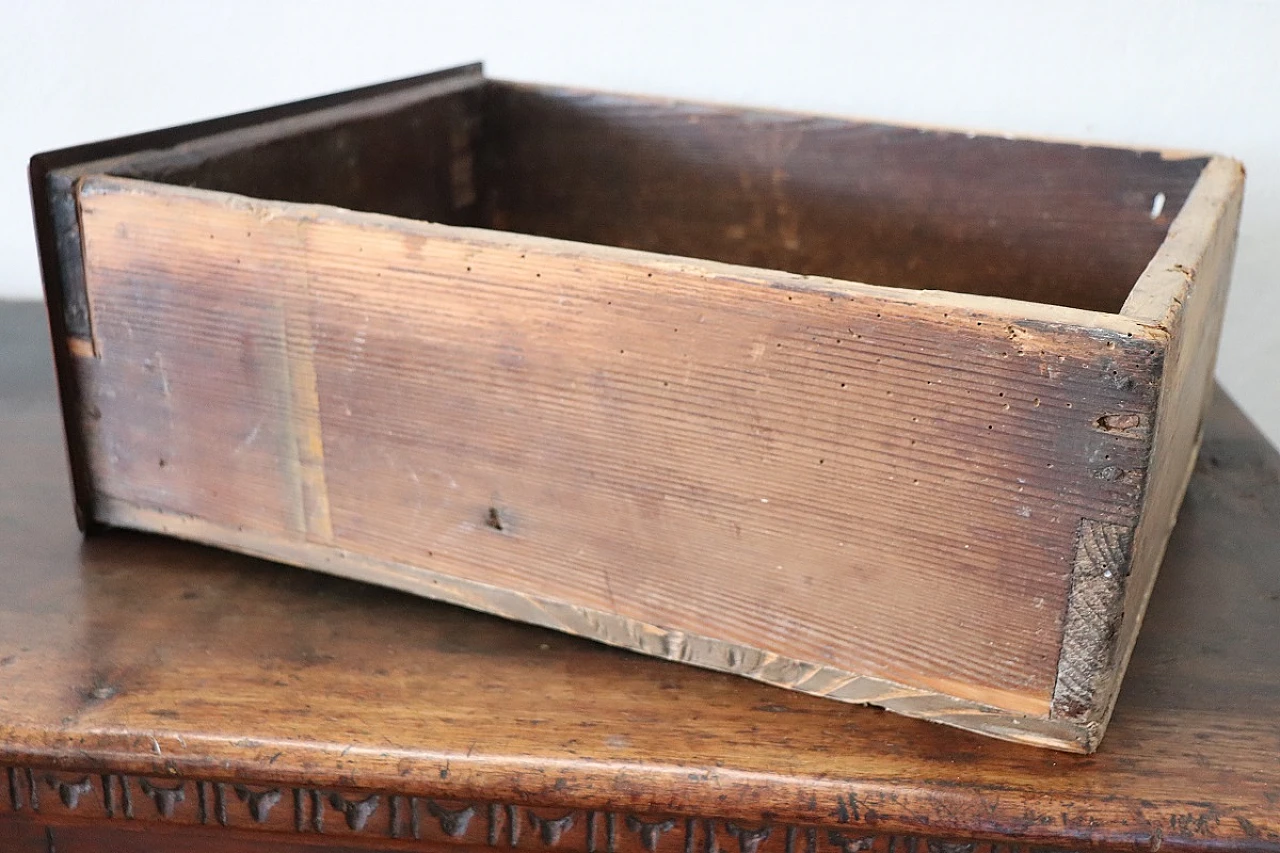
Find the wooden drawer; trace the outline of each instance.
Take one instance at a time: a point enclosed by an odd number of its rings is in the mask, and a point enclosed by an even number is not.
[[[83,522],[162,532],[394,587],[689,663],[1042,746],[1090,752],[1101,738],[1198,446],[1234,245],[1244,173],[1228,158],[1025,140],[489,81],[469,67],[251,114],[35,157],[32,184],[78,501]]]

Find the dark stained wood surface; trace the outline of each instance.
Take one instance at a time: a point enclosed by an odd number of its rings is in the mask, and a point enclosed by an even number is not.
[[[328,812],[339,833],[363,793],[382,792],[556,810],[610,810],[679,819],[716,817],[730,851],[784,853],[793,838],[817,838],[823,853],[842,849],[825,833],[905,833],[944,838],[1006,838],[1061,847],[1098,843],[1118,848],[1280,850],[1280,460],[1225,396],[1212,408],[1204,446],[1107,739],[1092,757],[1050,753],[643,657],[396,593],[157,537],[113,531],[82,540],[75,527],[41,310],[0,306],[0,765],[60,771],[70,786],[108,772],[153,777],[132,796],[161,808],[166,777],[201,780],[200,795],[220,783],[334,788],[351,792]],[[0,838],[35,843],[42,835],[9,810],[25,787],[25,769],[0,782]],[[64,794],[42,772],[31,776],[49,811]],[[559,836],[530,811],[526,832],[534,845]],[[745,827],[779,827],[765,847],[743,842]],[[821,835],[794,835],[787,825],[824,827]],[[194,792],[176,808],[195,814]]]
[[[489,84],[479,177],[488,227],[889,286],[984,294],[1117,313],[1206,165],[1206,158],[1074,144],[1040,142],[789,113],[498,82]]]

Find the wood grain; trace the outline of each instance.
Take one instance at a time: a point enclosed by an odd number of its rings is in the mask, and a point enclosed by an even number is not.
[[[83,385],[92,394],[94,480],[104,484],[100,521],[138,523],[107,508],[128,505],[203,520],[216,527],[313,542],[298,497],[314,487],[302,475],[321,455],[299,453],[300,437],[320,434],[334,549],[583,608],[573,630],[632,647],[641,626],[725,641],[710,665],[762,676],[759,651],[838,673],[810,687],[820,693],[863,675],[1014,714],[1048,716],[1078,519],[1133,526],[1147,447],[1097,428],[1109,413],[1153,409],[1158,358],[1137,324],[1068,325],[1100,315],[992,300],[969,309],[833,281],[674,262],[664,257],[455,229],[108,178],[91,178],[80,188],[87,276],[101,358],[83,361]],[[318,405],[296,406],[298,371],[314,374]],[[603,627],[599,613],[637,623],[621,636]],[[770,679],[802,687],[809,668]],[[416,591],[432,594],[429,573]]]
[[[489,227],[890,286],[992,295],[1116,313],[1161,242],[1205,164],[1207,158],[1071,143],[1054,143],[812,115],[499,82],[489,85],[482,148],[486,208],[483,217]]]
[[[1100,633],[1112,639],[1106,652],[1094,655],[1095,673],[1090,699],[1060,704],[1062,715],[1084,719],[1098,738],[1102,736],[1126,667],[1199,450],[1205,414],[1212,398],[1213,376],[1236,243],[1245,174],[1240,164],[1228,158],[1214,157],[1206,167],[1185,208],[1170,228],[1168,237],[1139,279],[1121,312],[1168,339],[1153,430],[1153,447],[1140,524],[1133,535],[1132,559],[1125,576],[1117,616]],[[1118,434],[1140,439],[1145,431],[1140,421],[1131,426],[1118,422],[1106,425]]]
[[[409,850],[556,849],[578,853],[683,853],[724,850],[730,853],[889,853],[905,850],[933,853],[1010,853],[1006,844],[978,839],[946,839],[794,825],[573,809],[535,809],[507,803],[470,802],[393,794],[247,785],[169,778],[158,782],[124,775],[89,776],[1,766],[0,794],[7,794],[8,813],[0,802],[0,841],[6,825],[34,830],[18,836],[5,853],[48,853],[66,849],[154,851],[160,849],[227,851],[258,850],[268,837],[273,850]],[[86,792],[69,804],[59,794],[69,790]],[[110,809],[88,801],[96,794]]]
[[[44,157],[32,177],[56,236],[48,250],[70,445],[83,520],[156,530],[383,583],[674,659],[1028,742],[1091,751],[1101,737],[1195,450],[1191,424],[1209,381],[1241,190],[1239,165],[1223,158],[1025,140],[489,81],[473,66],[154,140]]]
[[[87,415],[78,408],[82,396],[70,357],[93,352],[92,330],[83,278],[82,251],[74,184],[82,175],[105,171],[165,176],[183,183],[212,182],[230,189],[260,192],[294,200],[334,203],[413,215],[429,215],[443,222],[478,207],[454,188],[468,183],[453,178],[458,161],[474,161],[473,153],[457,141],[469,142],[473,101],[467,90],[481,91],[482,67],[475,64],[180,126],[117,138],[35,155],[28,166],[31,197],[50,324],[54,333],[58,382],[65,418],[64,425],[77,499],[74,507],[82,528],[91,529],[93,488],[80,424]],[[420,180],[405,181],[405,171],[418,175]]]
[[[619,853],[641,853],[643,838],[626,820],[676,824],[658,837],[659,853],[684,853],[685,820],[693,818],[696,853],[704,853],[704,821],[713,822],[718,851],[742,853],[726,822],[748,833],[771,828],[756,853],[788,853],[788,827],[800,828],[793,853],[809,853],[807,828],[816,827],[816,853],[842,853],[841,844],[872,836],[880,853],[896,835],[895,852],[963,841],[980,853],[998,849],[1280,851],[1280,730],[1274,712],[1280,701],[1280,583],[1274,570],[1280,547],[1280,457],[1220,392],[1206,422],[1204,444],[1105,742],[1090,757],[1048,752],[662,661],[386,590],[161,537],[112,530],[83,540],[72,521],[47,338],[39,305],[0,306],[0,650],[0,841],[24,853],[53,833],[57,851],[95,843],[107,849],[289,849],[289,844],[409,850],[489,845],[489,804],[500,806],[498,844],[506,846],[506,805],[520,809],[519,846],[586,853],[587,813],[597,811],[597,853],[608,851],[606,813],[614,814]],[[324,797],[324,834],[312,830],[312,789],[356,802],[375,794],[384,798],[360,831]],[[419,798],[421,841],[389,837],[391,796]],[[38,772],[40,810],[10,811],[7,767]],[[133,814],[106,818],[103,776],[130,775]],[[476,809],[457,842],[424,807],[427,798],[450,810]],[[235,786],[257,793],[279,788],[283,796],[260,824]],[[145,777],[157,790],[187,785],[169,820],[138,782]],[[551,849],[523,811],[551,820],[576,816]],[[58,785],[77,786],[87,775],[93,787],[69,808]],[[296,831],[292,789],[306,792],[303,832]],[[215,783],[226,785],[227,827],[219,824]],[[200,824],[197,782],[205,784],[209,824]]]

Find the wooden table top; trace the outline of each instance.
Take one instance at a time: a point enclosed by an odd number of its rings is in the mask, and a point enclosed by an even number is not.
[[[95,820],[165,823],[213,832],[276,832],[291,845],[322,836],[353,845],[463,844],[660,853],[845,853],[865,849],[924,849],[989,850],[993,840],[1070,848],[1092,843],[1123,848],[1280,850],[1280,458],[1224,394],[1215,401],[1198,465],[1106,740],[1092,757],[1039,750],[657,660],[393,592],[167,539],[119,531],[82,539],[74,523],[42,308],[0,303],[0,838],[34,838],[37,817],[50,844]]]

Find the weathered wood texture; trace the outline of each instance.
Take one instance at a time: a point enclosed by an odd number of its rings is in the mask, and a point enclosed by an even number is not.
[[[284,116],[248,127],[200,137],[181,144],[141,154],[133,153],[82,167],[84,173],[105,172],[252,196],[320,204],[461,225],[480,224],[475,161],[484,89],[478,69],[297,115]]]
[[[1219,157],[1209,163],[1196,188],[1188,215],[1175,221],[1168,238],[1150,262],[1122,311],[1167,340],[1141,524],[1134,533],[1132,561],[1118,593],[1120,611],[1095,638],[1093,651],[1084,650],[1081,659],[1092,661],[1093,671],[1082,680],[1082,705],[1057,694],[1062,715],[1076,716],[1099,732],[1104,729],[1120,684],[1199,449],[1205,413],[1212,398],[1213,375],[1235,247],[1245,177],[1240,164]],[[1121,434],[1135,430],[1118,422],[1106,425]],[[1060,667],[1059,685],[1067,657],[1064,653]],[[1074,671],[1083,675],[1086,668],[1075,667]]]
[[[687,272],[661,257],[574,250],[543,241],[275,204],[109,178],[93,178],[80,188],[86,276],[99,358],[82,359],[100,521],[175,532],[344,571],[348,556],[386,562],[417,591],[450,595],[444,575],[516,593],[503,605],[487,590],[457,590],[467,602],[618,643],[851,699],[892,702],[900,685],[1020,714],[1046,717],[1057,671],[1065,593],[1081,517],[1124,530],[1135,525],[1148,446],[1097,427],[1114,413],[1154,411],[1157,352],[1143,337],[854,292],[836,282],[720,270]],[[920,713],[973,712],[917,699]],[[330,549],[294,555],[296,543]]]
[[[644,657],[409,596],[160,537],[115,530],[82,541],[71,519],[48,353],[38,306],[0,307],[0,803],[0,845],[17,853],[76,850],[426,849],[509,848],[632,853],[726,853],[845,853],[852,850],[989,853],[1048,849],[1280,851],[1280,657],[1280,458],[1222,395],[1211,409],[1202,452],[1106,741],[1091,757],[1047,752]]]
[[[481,91],[482,69],[475,64],[240,114],[35,155],[29,169],[33,210],[51,326],[57,342],[55,357],[77,499],[76,510],[83,527],[92,527],[92,488],[85,475],[88,463],[79,426],[86,414],[79,409],[81,395],[72,370],[70,348],[91,348],[91,329],[81,263],[82,254],[74,182],[83,175],[106,171],[150,177],[310,202],[321,202],[448,221],[466,221],[468,212],[479,210],[467,196],[467,173],[457,164],[474,161],[473,153],[457,147],[459,140],[469,139],[475,124],[467,90]],[[424,125],[437,135],[425,138]]]
[[[49,191],[76,212],[58,282],[82,303],[86,338],[67,335],[64,377],[81,505],[90,521],[165,532],[418,592],[678,660],[1041,745],[1086,751],[1097,746],[1194,452],[1194,417],[1209,379],[1241,192],[1238,164],[1225,160],[992,138],[493,83],[466,69],[407,89],[50,172]],[[399,218],[293,203],[299,200],[397,214]]]
[[[882,285],[991,295],[1118,313],[1207,161],[1203,156],[1171,160],[1160,152],[1039,142],[780,112],[497,83],[489,88],[482,148],[487,173],[484,218],[491,227]]]

